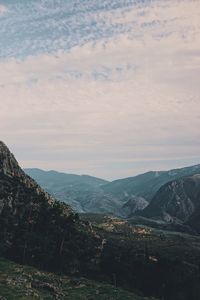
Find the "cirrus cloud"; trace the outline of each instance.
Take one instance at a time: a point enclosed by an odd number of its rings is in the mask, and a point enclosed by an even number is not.
[[[81,173],[88,173],[109,178],[127,176],[150,169],[169,168],[198,162],[200,149],[199,138],[200,117],[199,108],[200,46],[200,22],[199,1],[141,1],[105,1],[104,6],[98,1],[72,2],[52,1],[31,1],[26,3],[10,1],[9,14],[1,20],[0,35],[1,51],[0,72],[0,93],[1,97],[0,122],[1,138],[10,144],[25,167],[32,166]]]
[[[5,14],[5,12],[6,14],[8,10],[6,6],[1,4],[0,5],[0,16]]]

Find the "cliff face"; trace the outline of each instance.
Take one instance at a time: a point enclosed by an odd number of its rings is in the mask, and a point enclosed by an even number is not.
[[[47,193],[30,177],[21,169],[17,161],[6,145],[1,141],[0,142],[0,176],[1,180],[5,179],[5,178],[9,181],[15,181],[15,183],[23,184],[26,188],[34,189],[35,193],[38,195],[43,195],[50,204],[50,202],[54,203],[54,199]],[[0,189],[4,189],[3,184],[1,184],[2,188]],[[17,195],[15,195],[15,200],[17,197]]]
[[[197,174],[192,176],[187,177],[177,180],[175,180],[166,184],[162,187],[160,189],[156,194],[149,205],[141,214],[146,217],[155,218],[161,219],[167,221],[171,221],[178,220],[176,221],[186,222],[199,206],[200,204],[200,175]]]
[[[90,260],[95,258],[98,251],[98,245],[100,242],[95,236],[89,227],[80,222],[78,215],[73,213],[72,209],[67,205],[56,200],[47,193],[43,191],[35,181],[25,174],[18,164],[15,158],[3,142],[0,145],[0,255],[7,256],[22,263],[28,263],[41,266],[52,269],[61,269],[68,272],[81,270]]]
[[[122,210],[126,216],[130,217],[134,215],[136,213],[142,210],[146,207],[147,207],[148,203],[144,198],[140,197],[134,197],[130,199],[123,205]]]
[[[1,141],[0,142],[0,173],[2,173],[6,175],[11,177],[13,176],[17,176],[19,177],[23,175],[23,171],[20,168],[15,158],[11,152],[9,150],[5,144]]]
[[[9,216],[15,217],[15,227],[20,223],[20,218],[26,210],[40,211],[40,203],[39,199],[42,199],[52,206],[55,204],[55,200],[47,193],[30,177],[26,175],[19,165],[13,154],[9,151],[8,147],[2,142],[0,142],[0,215],[6,214],[9,219]],[[71,212],[70,206],[65,205],[69,213]]]

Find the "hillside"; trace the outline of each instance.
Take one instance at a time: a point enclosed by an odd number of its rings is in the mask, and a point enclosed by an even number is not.
[[[69,300],[117,300],[146,300],[151,299],[141,297],[129,292],[105,283],[97,282],[80,277],[59,276],[55,274],[42,271],[31,267],[19,265],[7,260],[0,258],[0,299],[5,300],[21,299],[25,300],[40,299],[55,299],[60,300],[64,299]]]
[[[0,254],[13,259],[21,263],[26,263],[54,270],[66,272],[77,272],[88,269],[91,260],[94,259],[99,251],[99,247],[101,240],[93,234],[91,228],[80,221],[78,215],[73,212],[69,205],[60,202],[51,197],[48,193],[44,192],[36,182],[24,173],[24,172],[19,166],[16,160],[4,143],[0,141],[0,242]]]
[[[144,209],[140,214],[143,216],[150,218],[157,218],[168,222],[177,221],[186,222],[190,217],[196,210],[200,205],[200,175],[198,174],[192,176],[186,177],[176,180],[170,182],[161,187],[160,189],[153,198],[149,206]]]
[[[116,274],[117,282],[124,286],[129,285],[129,288],[140,290],[146,295],[152,295],[158,299],[175,300],[200,300],[200,289],[199,280],[200,272],[199,268],[200,254],[200,235],[187,234],[176,231],[163,230],[159,228],[153,228],[151,224],[143,225],[141,223],[136,225],[130,220],[124,220],[114,217],[91,214],[82,214],[81,218],[90,220],[97,230],[103,237],[107,241],[104,247],[104,251],[102,255],[102,262],[105,272],[111,276],[114,272]]]
[[[199,205],[189,218],[186,223],[186,225],[188,225],[199,234],[200,234],[200,205]]]

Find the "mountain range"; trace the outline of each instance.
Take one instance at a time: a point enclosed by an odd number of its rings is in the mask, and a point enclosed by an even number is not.
[[[38,169],[25,169],[25,172],[32,177],[48,192],[58,199],[71,205],[74,210],[80,213],[86,213],[90,212],[95,213],[113,214],[117,216],[128,217],[132,216],[147,207],[161,187],[167,183],[178,179],[196,174],[200,174],[200,165],[196,165],[194,166],[166,171],[153,171],[132,177],[116,180],[111,182],[101,179],[84,175],[84,176],[61,173],[53,171],[45,171]]]

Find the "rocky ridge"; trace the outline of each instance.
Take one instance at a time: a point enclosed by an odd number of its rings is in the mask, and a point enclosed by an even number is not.
[[[160,189],[153,198],[149,206],[144,209],[140,214],[143,216],[150,218],[155,218],[163,220],[169,222],[186,222],[195,211],[199,209],[200,205],[200,174],[196,174],[188,177],[184,177],[180,179],[172,181],[164,185]]]
[[[0,142],[0,242],[0,254],[13,259],[21,263],[25,263],[42,266],[45,268],[57,269],[61,269],[65,272],[76,272],[86,267],[89,262],[96,257],[101,241],[92,231],[90,227],[80,221],[78,215],[74,213],[70,206],[56,200],[46,192],[31,178],[21,169],[14,156],[3,142]]]

